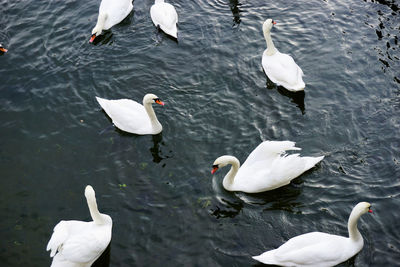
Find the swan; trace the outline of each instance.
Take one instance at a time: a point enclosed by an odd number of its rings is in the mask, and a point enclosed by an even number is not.
[[[150,10],[151,19],[156,27],[160,27],[165,33],[176,38],[177,38],[177,30],[178,16],[176,11],[173,5],[164,2],[164,0],[155,0],[155,2],[152,6]]]
[[[8,51],[8,50],[4,48],[2,44],[0,44],[0,52],[5,53]]]
[[[241,167],[238,159],[234,156],[226,155],[217,158],[213,164],[211,173],[213,174],[220,168],[230,164],[232,165],[230,170],[223,179],[223,185],[226,190],[231,191],[240,191],[248,193],[257,193],[272,190],[290,183],[290,181],[313,167],[324,158],[324,156],[316,157],[301,157],[297,154],[286,155],[284,151],[291,150],[302,150],[299,148],[295,147],[295,143],[290,141],[264,141],[253,150]]]
[[[127,132],[142,135],[150,134],[154,135],[160,133],[162,130],[162,126],[158,120],[151,104],[156,103],[164,106],[164,104],[155,94],[146,94],[143,99],[143,105],[140,104],[132,100],[127,99],[109,100],[97,97],[96,98],[98,102],[103,109],[112,120],[115,126],[120,129]]]
[[[298,91],[304,90],[305,84],[302,79],[303,72],[299,66],[295,62],[291,56],[287,54],[281,53],[276,49],[271,38],[270,33],[272,26],[277,23],[271,19],[267,19],[263,25],[263,32],[265,39],[267,43],[267,49],[263,52],[262,59],[262,64],[264,71],[271,81],[286,88],[288,90],[293,92]]]
[[[97,207],[94,189],[88,184],[85,189],[85,195],[91,216],[93,221],[87,222],[74,220],[66,221],[62,220],[55,226],[54,231],[47,245],[47,251],[51,250],[50,257],[53,257],[51,267],[89,267],[103,252],[107,247],[110,242],[112,233],[112,220],[110,216],[100,213]]]
[[[304,266],[313,267],[334,266],[349,259],[359,252],[363,248],[364,242],[362,236],[357,228],[357,222],[361,215],[367,212],[372,213],[371,204],[366,202],[359,202],[353,209],[349,217],[348,226],[349,237],[346,237],[319,232],[313,232],[300,235],[292,238],[278,248],[265,252],[258,256],[253,256],[252,258],[265,264],[271,264],[283,266]]]
[[[133,9],[132,0],[102,0],[99,8],[99,12],[97,22],[95,26],[92,31],[92,35],[90,39],[91,44],[94,40],[94,39],[102,33],[102,30],[108,30],[113,26],[119,23],[126,17],[127,17],[132,10]]]

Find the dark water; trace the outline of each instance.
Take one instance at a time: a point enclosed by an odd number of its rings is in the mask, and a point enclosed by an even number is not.
[[[399,1],[328,0],[296,1],[171,0],[179,15],[179,42],[156,32],[149,15],[152,0],[135,1],[133,13],[92,46],[87,41],[96,22],[99,1],[12,1],[0,0],[0,41],[10,52],[0,56],[0,177],[0,261],[2,266],[49,266],[50,258],[45,248],[55,224],[62,219],[90,220],[83,193],[85,185],[91,184],[96,191],[99,209],[114,218],[113,236],[108,256],[111,266],[251,266],[257,264],[249,257],[278,246],[292,236],[315,230],[346,236],[348,215],[355,204],[361,201],[371,201],[374,213],[364,215],[358,224],[366,245],[357,256],[341,266],[397,266],[400,261],[400,198],[400,144]],[[263,140],[293,140],[302,148],[302,155],[325,155],[323,162],[283,188],[257,195],[226,192],[220,183],[227,170],[223,169],[212,178],[210,171],[213,160],[223,154],[236,155],[242,163],[249,153]],[[161,135],[154,136],[136,136],[110,128],[110,122],[93,97],[142,99],[143,94],[156,93],[167,105],[154,107],[164,129]],[[265,18],[272,18],[278,22],[272,33],[277,49],[292,55],[305,72],[306,94],[293,94],[268,82],[261,65],[261,54],[266,47],[261,28]]]

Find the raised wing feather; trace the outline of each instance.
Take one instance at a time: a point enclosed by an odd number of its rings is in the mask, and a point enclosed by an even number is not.
[[[46,251],[47,249],[47,251],[51,250],[50,257],[52,257],[56,254],[58,250],[67,238],[68,236],[68,225],[71,221],[61,221],[53,228],[53,233],[47,245]]]
[[[119,23],[131,12],[133,8],[132,1],[130,0],[102,0],[99,9],[99,13],[105,13],[107,14],[107,18],[104,27],[106,30]]]
[[[174,6],[168,3],[155,3],[151,8],[150,13],[153,23],[157,26],[159,25],[162,30],[169,34],[171,34],[175,35],[176,29],[176,25],[178,22],[178,16]]]

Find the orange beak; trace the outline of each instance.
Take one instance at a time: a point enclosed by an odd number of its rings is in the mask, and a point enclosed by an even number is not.
[[[93,34],[91,37],[89,42],[92,43],[93,43],[94,39],[96,38],[96,34]]]
[[[164,102],[160,101],[162,100],[157,99],[156,101],[155,99],[155,103],[156,103],[163,106],[165,105]]]
[[[213,174],[218,170],[218,166],[213,166],[213,169],[211,170],[211,174]]]
[[[0,47],[0,51],[4,53],[6,53],[8,50],[2,47]]]
[[[369,209],[368,211],[369,213],[373,213],[372,209]]]
[[[275,26],[277,24],[276,21],[272,21],[272,22]]]

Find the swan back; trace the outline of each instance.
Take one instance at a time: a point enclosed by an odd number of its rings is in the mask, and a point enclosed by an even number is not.
[[[177,38],[177,30],[178,16],[174,6],[168,3],[166,3],[162,0],[156,0],[154,5],[151,6],[150,12],[151,18],[155,26],[159,26],[166,34],[170,35],[175,38]]]

